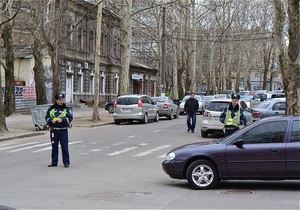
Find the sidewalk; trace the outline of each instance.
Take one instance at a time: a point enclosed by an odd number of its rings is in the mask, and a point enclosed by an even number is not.
[[[35,126],[33,122],[31,113],[26,114],[14,114],[6,118],[7,127],[9,131],[7,132],[0,132],[0,141],[10,140],[12,139],[23,138],[38,135],[43,135],[49,132],[46,130],[38,130]],[[114,123],[113,115],[108,113],[104,108],[99,108],[100,121],[96,122],[91,121],[92,118],[93,108],[83,107],[85,108],[73,108],[73,116],[74,118],[72,123],[72,127],[92,127],[105,125]]]

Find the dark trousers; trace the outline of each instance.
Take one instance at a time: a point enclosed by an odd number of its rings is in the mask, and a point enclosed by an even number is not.
[[[235,127],[234,129],[226,129],[225,127],[225,134],[224,135],[225,137],[230,135],[239,130],[239,127]]]
[[[68,129],[57,130],[51,129],[50,132],[50,136],[52,147],[52,152],[51,156],[52,160],[52,165],[57,165],[58,161],[58,155],[59,153],[58,146],[59,142],[61,147],[62,153],[62,157],[64,166],[65,165],[69,165],[70,163],[69,157],[68,142]]]
[[[189,130],[190,128],[193,132],[195,130],[196,122],[196,113],[187,113],[187,126]],[[191,122],[192,120],[192,124]]]

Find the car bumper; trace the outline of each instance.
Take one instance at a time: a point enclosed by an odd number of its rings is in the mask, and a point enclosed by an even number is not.
[[[170,112],[169,110],[158,110],[159,116],[168,116]]]
[[[223,131],[223,129],[224,125],[219,121],[216,120],[214,121],[210,119],[211,120],[205,119],[202,122],[201,127],[201,131],[210,131],[214,132]]]
[[[144,116],[142,112],[135,114],[118,114],[114,113],[113,116],[114,120],[142,120]]]
[[[184,179],[186,178],[184,174],[185,174],[183,170],[184,168],[184,164],[181,160],[180,162],[175,160],[171,160],[171,161],[166,160],[162,162],[162,168],[166,174],[170,176],[171,178],[178,179]]]

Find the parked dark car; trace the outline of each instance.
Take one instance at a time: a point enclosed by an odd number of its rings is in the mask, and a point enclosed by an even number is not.
[[[238,180],[242,179],[253,180],[288,180],[286,179],[296,180],[300,179],[300,116],[281,116],[262,119],[243,129],[225,138],[211,142],[200,142],[179,147],[170,151],[166,156],[162,164],[162,168],[171,178],[180,179],[186,179],[192,188],[197,189],[206,189],[213,188],[222,180]]]
[[[106,109],[109,113],[113,113],[114,111],[114,107],[113,109],[115,101],[109,101],[107,103],[106,101],[105,107],[105,111]]]

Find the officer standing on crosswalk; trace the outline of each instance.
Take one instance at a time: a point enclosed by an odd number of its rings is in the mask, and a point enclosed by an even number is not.
[[[51,157],[52,161],[50,165],[47,166],[50,167],[56,167],[58,163],[58,144],[59,142],[61,146],[63,163],[65,168],[68,168],[70,164],[68,145],[68,129],[73,118],[72,110],[69,107],[68,108],[64,102],[64,94],[60,93],[55,95],[56,102],[47,110],[47,113],[45,117],[46,121],[50,128],[50,136],[52,147],[52,152]]]

